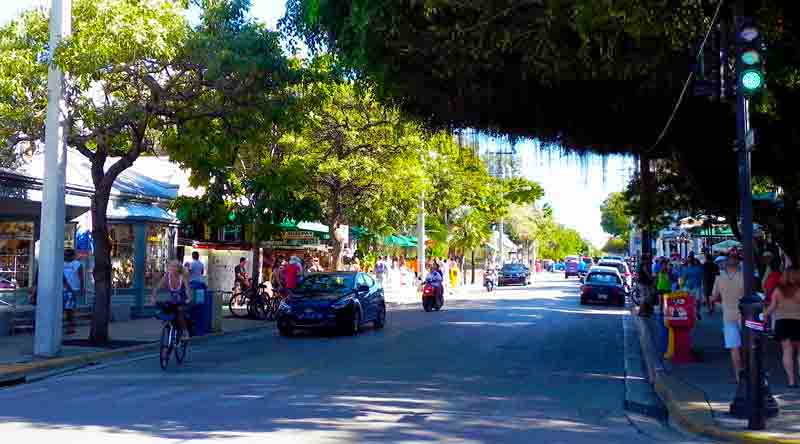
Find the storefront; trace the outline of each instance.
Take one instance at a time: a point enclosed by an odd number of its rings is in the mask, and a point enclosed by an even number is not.
[[[177,197],[179,186],[152,178],[170,174],[179,167],[162,158],[150,158],[142,164],[137,163],[119,176],[113,187],[107,213],[111,248],[112,276],[112,304],[130,305],[133,314],[140,313],[146,301],[146,294],[159,282],[169,260],[174,259],[177,236],[177,221],[167,207]],[[18,171],[0,170],[0,268],[0,298],[13,291],[18,303],[27,301],[28,289],[34,282],[37,269],[37,242],[40,229],[42,156],[35,156]],[[91,219],[89,211],[92,188],[85,185],[91,183],[87,158],[69,149],[67,166],[66,203],[65,248],[75,248],[83,265],[87,297],[78,304],[90,306],[93,302],[94,290],[92,275],[94,260]]]

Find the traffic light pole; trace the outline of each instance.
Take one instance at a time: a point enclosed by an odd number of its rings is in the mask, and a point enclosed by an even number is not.
[[[754,264],[753,219],[751,164],[751,154],[753,146],[753,134],[750,126],[749,101],[741,81],[737,81],[736,96],[736,119],[738,163],[741,215],[741,226],[743,258],[743,302],[748,301],[753,304],[754,290]],[[753,430],[764,430],[766,425],[763,365],[763,334],[752,330],[745,324],[742,330],[744,334],[745,370],[747,394],[748,429]],[[737,43],[741,43],[741,35],[745,27],[750,21],[745,15],[745,0],[737,0],[735,6],[735,27],[737,35]],[[737,59],[736,79],[740,79],[742,66]]]

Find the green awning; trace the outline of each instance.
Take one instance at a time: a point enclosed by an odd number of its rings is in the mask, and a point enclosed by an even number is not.
[[[391,235],[384,238],[384,245],[403,248],[412,248],[417,246],[416,237],[399,235]]]

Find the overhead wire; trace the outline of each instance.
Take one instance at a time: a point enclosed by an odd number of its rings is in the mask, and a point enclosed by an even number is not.
[[[684,99],[689,86],[695,75],[695,71],[691,71],[683,85],[681,93],[675,105],[669,118],[657,139],[646,151],[648,153],[654,151],[663,140],[676,116],[679,109]],[[708,40],[716,24],[725,0],[719,0],[715,13],[699,48],[695,58],[696,60],[702,57],[703,51]]]

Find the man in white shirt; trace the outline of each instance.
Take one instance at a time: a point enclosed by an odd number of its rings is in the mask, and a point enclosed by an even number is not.
[[[723,331],[725,347],[730,351],[733,369],[738,383],[742,367],[742,360],[740,351],[741,345],[741,319],[738,305],[744,294],[743,274],[739,267],[739,261],[737,256],[731,254],[726,261],[726,266],[716,278],[711,296],[715,302],[721,302],[723,315]]]

